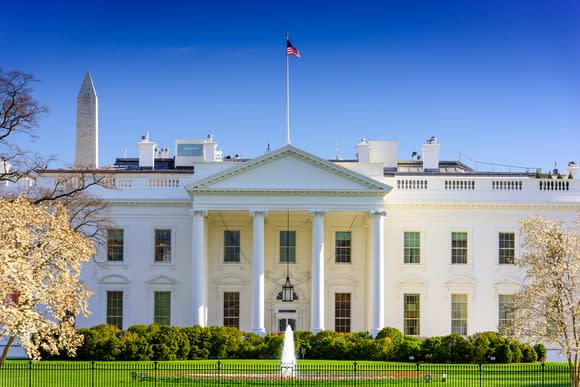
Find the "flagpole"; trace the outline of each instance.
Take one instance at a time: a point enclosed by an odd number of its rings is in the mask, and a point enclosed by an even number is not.
[[[286,59],[286,145],[290,145],[290,128],[289,107],[289,56],[287,51],[288,43],[288,32],[286,32],[286,46],[284,51]]]

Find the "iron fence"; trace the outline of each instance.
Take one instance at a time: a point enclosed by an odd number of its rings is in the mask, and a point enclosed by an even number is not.
[[[557,387],[570,385],[568,366],[563,364],[445,364],[345,362],[341,363],[299,363],[294,367],[281,368],[280,365],[244,361],[216,361],[153,362],[70,362],[46,361],[35,363],[27,361],[7,361],[0,371],[0,387],[21,387],[82,386],[97,387],[120,386],[174,386],[179,385],[202,386],[378,386],[388,385],[409,386],[441,384],[445,386],[478,387],[503,386]]]

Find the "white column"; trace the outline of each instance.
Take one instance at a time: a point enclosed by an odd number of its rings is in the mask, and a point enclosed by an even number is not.
[[[207,307],[206,302],[207,283],[206,278],[205,255],[205,226],[204,219],[207,214],[207,210],[193,210],[189,213],[193,216],[192,239],[192,303],[193,309],[192,324],[206,327],[206,311]]]
[[[311,329],[315,334],[320,331],[325,329],[324,324],[324,218],[326,211],[318,211],[310,211],[313,218],[312,227],[312,256],[311,281],[312,285],[311,300]]]
[[[251,324],[252,332],[264,336],[266,333],[264,320],[264,304],[265,300],[264,279],[264,220],[266,213],[265,209],[250,211],[250,215],[253,216],[253,251],[252,274],[252,288],[251,311]]]
[[[384,272],[385,268],[384,261],[384,225],[383,220],[386,215],[386,211],[371,211],[370,215],[372,219],[373,226],[372,237],[372,257],[371,274],[372,292],[371,333],[374,338],[384,326],[385,303],[384,286]]]

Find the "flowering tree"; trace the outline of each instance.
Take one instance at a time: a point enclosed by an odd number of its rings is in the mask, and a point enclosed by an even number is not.
[[[580,361],[579,357],[580,339],[580,215],[573,226],[567,226],[564,222],[535,216],[526,219],[521,223],[522,253],[515,263],[526,270],[527,284],[516,295],[514,302],[515,315],[514,322],[515,333],[522,338],[533,341],[545,341],[558,344],[566,355],[570,369],[571,386],[580,387]]]
[[[74,325],[75,317],[80,314],[88,315],[87,302],[90,292],[79,280],[82,261],[88,260],[94,253],[94,246],[91,240],[71,227],[69,216],[62,204],[52,202],[35,204],[24,198],[20,197],[15,199],[0,198],[0,338],[7,338],[8,341],[0,358],[1,367],[14,341],[17,337],[31,359],[40,359],[39,347],[55,355],[61,350],[67,350],[69,354],[74,354],[76,349],[82,342],[82,337],[77,334]]]

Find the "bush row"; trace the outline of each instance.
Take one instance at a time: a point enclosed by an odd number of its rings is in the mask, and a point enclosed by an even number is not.
[[[422,339],[404,335],[397,329],[386,327],[374,338],[367,332],[339,333],[332,331],[322,331],[315,335],[309,331],[295,331],[295,346],[298,358],[310,359],[406,361],[441,363],[532,362],[545,360],[546,350],[542,344],[532,346],[502,336],[495,332],[485,332],[466,337],[453,334],[447,336]],[[84,337],[84,344],[77,349],[77,360],[181,360],[238,358],[243,359],[280,359],[284,334],[270,334],[262,337],[252,333],[244,334],[236,328],[220,327],[179,327],[154,325],[134,325],[124,332],[112,325],[100,325],[79,331]],[[42,358],[56,358],[46,355]]]

